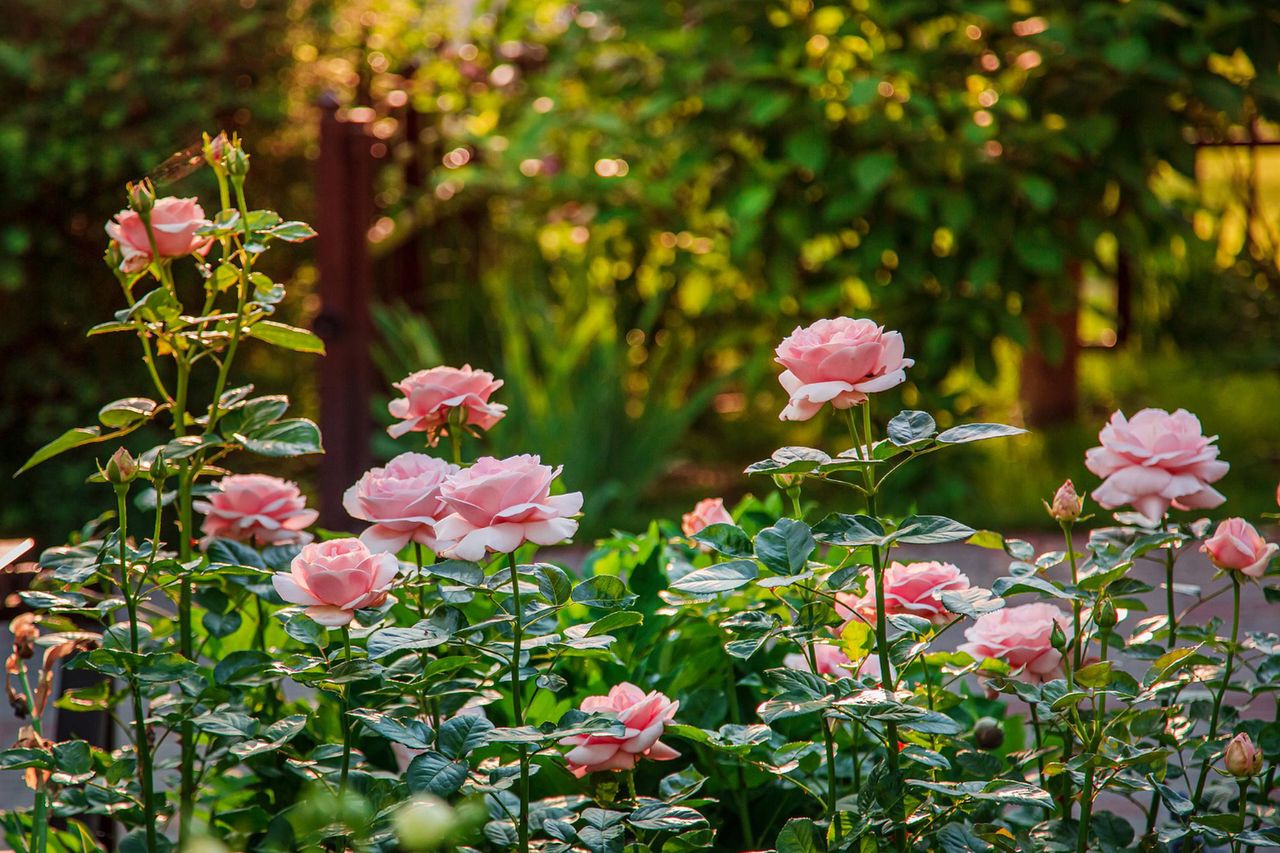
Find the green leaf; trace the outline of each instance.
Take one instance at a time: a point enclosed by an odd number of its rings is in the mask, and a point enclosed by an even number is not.
[[[914,410],[907,410],[899,413],[890,420],[887,426],[887,435],[892,444],[901,447],[925,440],[933,436],[936,431],[936,424],[934,418],[926,412]]]
[[[896,155],[891,152],[873,152],[857,158],[853,168],[853,176],[863,193],[870,195],[875,193],[889,181],[893,174],[897,161]]]
[[[626,607],[636,600],[636,596],[628,592],[626,585],[619,577],[608,575],[596,575],[578,584],[573,590],[571,597],[574,602],[592,607],[607,609],[617,609]]]
[[[552,605],[559,605],[565,603],[571,599],[572,582],[567,573],[558,566],[547,564],[538,564],[534,567],[540,594]]]
[[[1031,205],[1036,211],[1043,212],[1049,210],[1056,200],[1056,190],[1050,181],[1042,177],[1034,175],[1023,175],[1017,179],[1018,186]]]
[[[426,724],[410,716],[401,719],[391,715],[364,709],[356,709],[347,713],[364,723],[369,729],[395,743],[399,743],[412,749],[427,750],[434,746],[433,731]]]
[[[817,842],[813,821],[808,818],[793,818],[787,822],[779,833],[775,843],[776,853],[819,853],[820,849]]]
[[[227,539],[215,539],[210,544],[206,552],[211,564],[216,567],[221,566],[249,567],[264,570],[266,566],[260,553],[250,545],[238,541]]]
[[[250,336],[276,346],[300,352],[325,355],[324,341],[311,331],[270,320],[261,320],[247,329]]]
[[[383,628],[370,635],[366,642],[366,649],[370,658],[379,659],[401,651],[430,649],[446,643],[451,635],[441,627],[433,623],[421,622],[418,625],[406,628],[396,627]]]
[[[455,716],[441,725],[438,735],[438,749],[449,758],[461,758],[486,744],[488,733],[494,729],[494,725],[485,718],[463,714]]]
[[[279,421],[249,435],[235,435],[236,439],[249,451],[268,457],[289,457],[323,452],[319,429],[312,421],[302,418]]]
[[[945,608],[953,613],[975,619],[984,614],[998,610],[1004,607],[1005,603],[1004,599],[993,595],[991,591],[977,587],[972,587],[957,591],[943,591],[939,597],[940,601]]]
[[[804,473],[816,470],[822,465],[832,463],[831,457],[823,451],[806,447],[787,446],[778,449],[766,460],[754,463],[746,468],[744,473],[751,474],[761,473],[765,474]]]
[[[733,557],[750,557],[753,552],[751,540],[746,533],[735,525],[724,523],[716,523],[707,526],[693,536],[693,540],[723,555]]]
[[[99,421],[103,426],[113,429],[138,425],[150,419],[157,411],[159,407],[156,402],[148,398],[132,397],[114,401],[102,407],[99,411]]]
[[[1104,687],[1110,682],[1113,666],[1111,661],[1100,661],[1080,668],[1075,674],[1075,682],[1082,686],[1095,689]]]
[[[452,760],[439,752],[431,751],[417,755],[411,762],[405,774],[405,779],[410,791],[414,793],[430,793],[440,797],[448,797],[457,792],[467,777],[469,769],[467,762],[458,760]]]
[[[484,575],[483,570],[477,563],[450,559],[425,567],[430,574],[469,587],[484,587]]]
[[[756,537],[755,546],[756,555],[765,566],[780,574],[791,575],[804,571],[809,557],[818,546],[807,524],[794,519],[782,518],[771,527],[762,530]]]
[[[134,430],[140,421],[131,426],[104,433],[99,426],[70,429],[57,438],[37,450],[14,475],[15,477],[51,458],[64,452],[84,445],[106,441],[125,435]]]
[[[969,537],[974,533],[973,529],[954,520],[940,516],[908,516],[887,539],[898,543],[933,544],[958,541]]]
[[[671,583],[670,588],[683,592],[695,594],[713,594],[733,590],[744,586],[758,576],[758,569],[752,560],[734,560],[698,569]]]
[[[621,853],[625,836],[624,813],[594,807],[585,809],[581,814],[585,825],[578,830],[578,837],[582,844],[592,853]]]
[[[874,518],[862,515],[833,514],[828,516],[812,529],[815,539],[826,544],[848,547],[855,547],[864,545],[881,543],[885,535],[885,531],[879,521]]]
[[[298,221],[285,221],[266,229],[265,233],[269,234],[273,237],[290,242],[301,242],[317,236],[316,231],[306,223]]]
[[[591,637],[610,634],[619,629],[643,624],[643,615],[635,611],[622,610],[610,613],[595,622],[586,633],[585,637]]]
[[[267,683],[275,676],[271,668],[272,657],[258,650],[237,650],[226,655],[214,666],[214,683],[221,685],[253,685]]]
[[[707,820],[698,812],[691,808],[660,802],[649,802],[639,807],[629,815],[628,822],[638,830],[681,832],[707,825]]]
[[[1011,436],[1027,433],[1025,429],[1006,425],[991,423],[974,423],[962,425],[948,429],[937,436],[936,441],[945,444],[960,444],[1000,437]]]

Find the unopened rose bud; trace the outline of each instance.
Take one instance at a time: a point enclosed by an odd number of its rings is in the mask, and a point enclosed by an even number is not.
[[[39,619],[34,613],[23,613],[14,618],[11,622],[9,627],[13,640],[13,653],[20,659],[30,659],[34,654],[34,645],[39,636],[38,623]]]
[[[1062,652],[1067,648],[1068,642],[1061,625],[1056,620],[1051,630],[1050,639],[1051,646],[1057,651]]]
[[[212,138],[205,134],[203,152],[206,162],[216,170],[224,169],[224,161],[228,148],[228,140],[225,132],[221,132]]]
[[[1111,600],[1105,598],[1098,603],[1094,616],[1094,619],[1099,628],[1106,630],[1114,628],[1118,621],[1118,615],[1115,607]]]
[[[997,750],[1003,745],[1005,735],[1003,727],[996,719],[989,717],[983,717],[975,723],[974,736],[975,744],[982,750]]]
[[[1256,775],[1262,770],[1263,757],[1261,752],[1254,744],[1248,734],[1242,733],[1231,740],[1226,749],[1224,757],[1224,764],[1227,771],[1238,779],[1246,779]]]
[[[455,832],[459,824],[458,815],[446,801],[432,795],[422,795],[405,803],[394,813],[393,824],[401,846],[410,851],[421,851],[434,850],[443,846]]]
[[[111,457],[108,461],[103,472],[106,480],[114,485],[122,485],[130,482],[137,476],[139,469],[138,463],[129,453],[126,448],[120,447]]]
[[[244,150],[238,139],[229,142],[223,161],[228,174],[234,177],[242,178],[248,174],[250,157]]]
[[[789,474],[775,474],[772,478],[776,486],[780,489],[785,491],[801,485],[804,479],[804,474],[791,473]]]
[[[172,475],[172,471],[162,453],[157,452],[152,461],[149,467],[149,477],[153,483],[159,484],[162,483]]]
[[[154,187],[149,179],[144,179],[136,184],[132,183],[126,185],[130,208],[136,212],[145,216],[155,207],[156,196]]]
[[[104,262],[113,271],[120,269],[123,263],[124,258],[123,253],[118,242],[114,240],[110,240],[104,256]]]
[[[1083,507],[1083,499],[1077,493],[1071,480],[1067,479],[1058,489],[1053,498],[1052,504],[1046,503],[1046,507],[1051,517],[1061,523],[1072,523],[1080,517]]]

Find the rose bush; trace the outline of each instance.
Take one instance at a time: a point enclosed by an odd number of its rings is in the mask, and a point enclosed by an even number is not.
[[[46,549],[18,620],[7,666],[9,701],[24,724],[0,767],[23,775],[33,806],[4,815],[6,840],[23,852],[95,848],[88,819],[117,824],[120,850],[518,850],[650,853],[700,849],[804,851],[1033,851],[1246,849],[1280,846],[1273,796],[1280,753],[1280,635],[1239,631],[1243,590],[1262,607],[1277,598],[1275,544],[1243,518],[1214,523],[1185,513],[1226,501],[1214,487],[1229,470],[1190,413],[1114,415],[1084,464],[1100,478],[1092,495],[1115,516],[1095,521],[1069,480],[1045,504],[1063,539],[1048,550],[949,518],[882,505],[882,488],[902,467],[973,442],[1018,436],[1020,428],[973,422],[942,429],[922,410],[885,416],[879,394],[905,381],[906,341],[866,319],[835,318],[795,332],[778,347],[789,419],[838,418],[849,439],[831,448],[785,447],[746,469],[760,493],[729,511],[718,498],[636,534],[619,532],[583,552],[550,550],[576,536],[584,497],[559,485],[560,469],[532,455],[463,459],[456,439],[448,461],[433,450],[440,436],[501,428],[500,380],[481,370],[432,367],[405,378],[391,407],[405,451],[354,483],[343,501],[361,538],[321,529],[294,484],[225,470],[322,450],[315,426],[233,378],[240,347],[271,345],[322,353],[318,338],[272,319],[283,290],[256,267],[272,243],[310,238],[309,227],[247,206],[248,157],[238,139],[216,138],[204,147],[223,208],[187,233],[154,212],[182,207],[188,224],[204,213],[145,184],[129,189],[134,217],[118,216],[107,255],[125,307],[93,332],[134,335],[154,394],[107,403],[97,425],[72,430],[35,452],[27,467],[82,446],[112,443],[90,486],[112,490],[116,508],[67,546]],[[116,748],[51,737],[45,721],[50,702],[127,721]],[[1009,567],[988,589],[974,585],[965,546],[995,552]],[[102,680],[53,697],[57,668],[84,669]],[[160,445],[131,450],[115,447],[149,423],[171,433]],[[1202,547],[1220,572],[1194,578],[1178,558]],[[1226,592],[1233,604],[1230,626],[1194,611]],[[919,549],[949,543],[954,563],[919,559]],[[1159,589],[1134,568],[1148,562],[1164,568]]]

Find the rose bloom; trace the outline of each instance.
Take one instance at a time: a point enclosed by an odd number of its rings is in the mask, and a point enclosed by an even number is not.
[[[404,397],[390,401],[388,408],[391,415],[401,421],[388,427],[388,432],[394,439],[411,432],[425,432],[431,445],[435,445],[455,408],[465,412],[464,424],[487,431],[505,415],[507,406],[488,402],[491,395],[504,384],[501,380],[495,380],[491,373],[465,365],[461,368],[442,366],[415,372],[393,385]]]
[[[489,552],[512,553],[527,541],[542,545],[557,544],[573,536],[579,526],[574,516],[580,512],[583,502],[581,491],[551,496],[550,485],[562,470],[541,464],[538,456],[525,454],[502,459],[481,456],[471,467],[460,470],[441,485],[440,495],[450,513],[435,524],[435,536],[452,544],[442,547],[444,555],[472,561],[480,560]]]
[[[1057,607],[1046,603],[1032,603],[983,614],[965,632],[967,642],[959,646],[958,650],[969,654],[976,659],[994,658],[1005,662],[1014,670],[1014,676],[1029,683],[1043,683],[1063,675],[1061,652],[1052,647],[1051,637],[1055,623],[1066,633],[1070,630],[1070,616]]]
[[[815,643],[814,654],[819,675],[830,675],[838,679],[852,677],[852,662],[839,646],[829,643]],[[800,671],[813,672],[807,653],[792,653],[785,656],[783,662],[786,667]],[[878,657],[873,654],[866,656],[858,668],[858,677],[869,676],[878,680],[881,673]]]
[[[886,615],[912,615],[922,617],[937,625],[947,622],[953,614],[943,606],[940,597],[942,592],[966,590],[971,586],[969,579],[954,564],[934,561],[903,564],[895,561],[886,568],[883,575]],[[872,579],[868,579],[867,593],[856,597],[846,593],[837,594],[836,612],[847,620],[855,613],[872,623],[876,618],[876,599]]]
[[[203,544],[207,546],[213,539],[223,538],[252,543],[257,546],[296,545],[309,543],[314,538],[303,530],[317,520],[317,511],[306,508],[306,500],[295,483],[263,474],[226,475],[217,483],[217,490],[207,500],[193,501],[193,508],[206,516],[202,526]]]
[[[667,723],[673,718],[680,705],[656,690],[646,693],[633,684],[624,682],[612,688],[606,696],[586,697],[580,705],[583,712],[613,714],[626,728],[625,734],[619,736],[604,734],[577,735],[564,738],[559,743],[575,747],[565,755],[570,769],[578,778],[593,772],[632,769],[641,757],[662,761],[678,758],[679,753],[659,740]]]
[[[1219,450],[1213,443],[1217,437],[1204,437],[1199,419],[1182,408],[1171,414],[1161,409],[1142,409],[1129,420],[1118,410],[1099,434],[1101,446],[1086,451],[1086,468],[1105,480],[1091,495],[1107,510],[1129,505],[1152,521],[1161,519],[1171,506],[1180,509],[1209,509],[1221,505],[1226,498],[1210,486],[1228,472],[1229,464],[1218,459]]]
[[[1260,773],[1263,765],[1263,752],[1256,747],[1247,733],[1240,733],[1229,742],[1224,753],[1223,763],[1227,772],[1239,779],[1247,779]]]
[[[887,332],[871,320],[839,317],[818,321],[806,328],[797,327],[776,349],[776,361],[786,368],[778,379],[791,398],[779,417],[783,420],[800,421],[811,419],[829,401],[836,409],[846,409],[864,402],[869,393],[891,389],[905,381],[905,369],[915,362],[904,357],[904,344],[900,332]]]
[[[438,550],[440,543],[435,534],[435,525],[448,511],[440,496],[440,488],[447,479],[459,470],[459,466],[424,454],[409,452],[395,457],[384,467],[376,467],[367,472],[344,493],[343,506],[351,517],[375,523],[360,534],[360,539],[374,552],[397,552],[411,541],[421,544],[434,551]]]
[[[306,545],[292,562],[289,572],[277,572],[272,578],[275,591],[287,602],[306,606],[306,614],[317,623],[329,627],[341,627],[350,623],[356,610],[380,606],[386,600],[388,591],[397,575],[398,565],[394,555],[386,553],[374,554],[357,538],[343,538]]]
[[[733,518],[725,508],[723,498],[705,498],[697,503],[691,512],[685,513],[682,517],[681,528],[684,534],[691,537],[710,525],[720,523],[733,524]]]
[[[150,214],[151,229],[155,242],[155,249],[161,258],[175,258],[194,253],[206,254],[211,244],[211,238],[197,236],[195,231],[208,223],[203,210],[195,198],[166,197],[156,200]],[[123,272],[134,273],[145,269],[152,261],[152,248],[145,224],[137,212],[127,209],[119,212],[105,227],[107,234],[119,244],[123,257],[120,268]]]
[[[1238,571],[1249,577],[1258,578],[1262,576],[1280,546],[1273,543],[1267,543],[1252,525],[1241,518],[1230,518],[1220,524],[1213,535],[1206,540],[1201,548],[1218,569]]]

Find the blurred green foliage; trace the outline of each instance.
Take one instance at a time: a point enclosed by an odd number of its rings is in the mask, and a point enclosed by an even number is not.
[[[959,416],[1018,420],[1016,366],[1033,305],[1069,306],[1083,279],[1082,334],[1104,344],[1118,323],[1113,281],[1125,258],[1134,274],[1133,323],[1121,372],[1086,377],[1083,424],[1064,445],[1047,440],[1032,469],[1073,471],[1105,399],[1132,408],[1149,400],[1195,406],[1155,386],[1174,364],[1207,376],[1280,364],[1280,281],[1273,252],[1280,226],[1240,194],[1276,181],[1241,149],[1196,153],[1195,141],[1238,139],[1243,128],[1271,131],[1280,96],[1276,9],[1268,2],[908,2],[516,0],[494,7],[383,0],[271,0],[150,5],[85,1],[69,11],[18,0],[0,44],[0,76],[16,105],[0,122],[5,186],[0,277],[6,283],[2,428],[15,447],[0,462],[7,471],[57,425],[85,420],[87,376],[100,374],[79,339],[83,270],[101,250],[99,223],[118,207],[116,188],[204,129],[249,124],[257,158],[272,158],[271,204],[310,214],[310,176],[296,170],[313,141],[314,117],[303,109],[322,90],[374,111],[373,133],[387,149],[377,184],[379,281],[414,308],[380,358],[387,377],[432,356],[501,373],[514,416],[492,435],[494,452],[534,449],[566,467],[566,482],[593,497],[589,529],[636,523],[652,507],[726,487],[737,467],[817,429],[781,428],[771,347],[795,325],[836,312],[870,316],[904,332],[916,364],[899,402]],[[32,509],[11,490],[0,495],[3,526],[66,530],[56,467],[21,487],[47,503]],[[924,486],[966,498],[964,471],[944,471]],[[298,384],[287,364],[262,364],[266,382]],[[1041,344],[1054,356],[1062,344],[1049,333]],[[1172,346],[1195,356],[1166,362]]]

